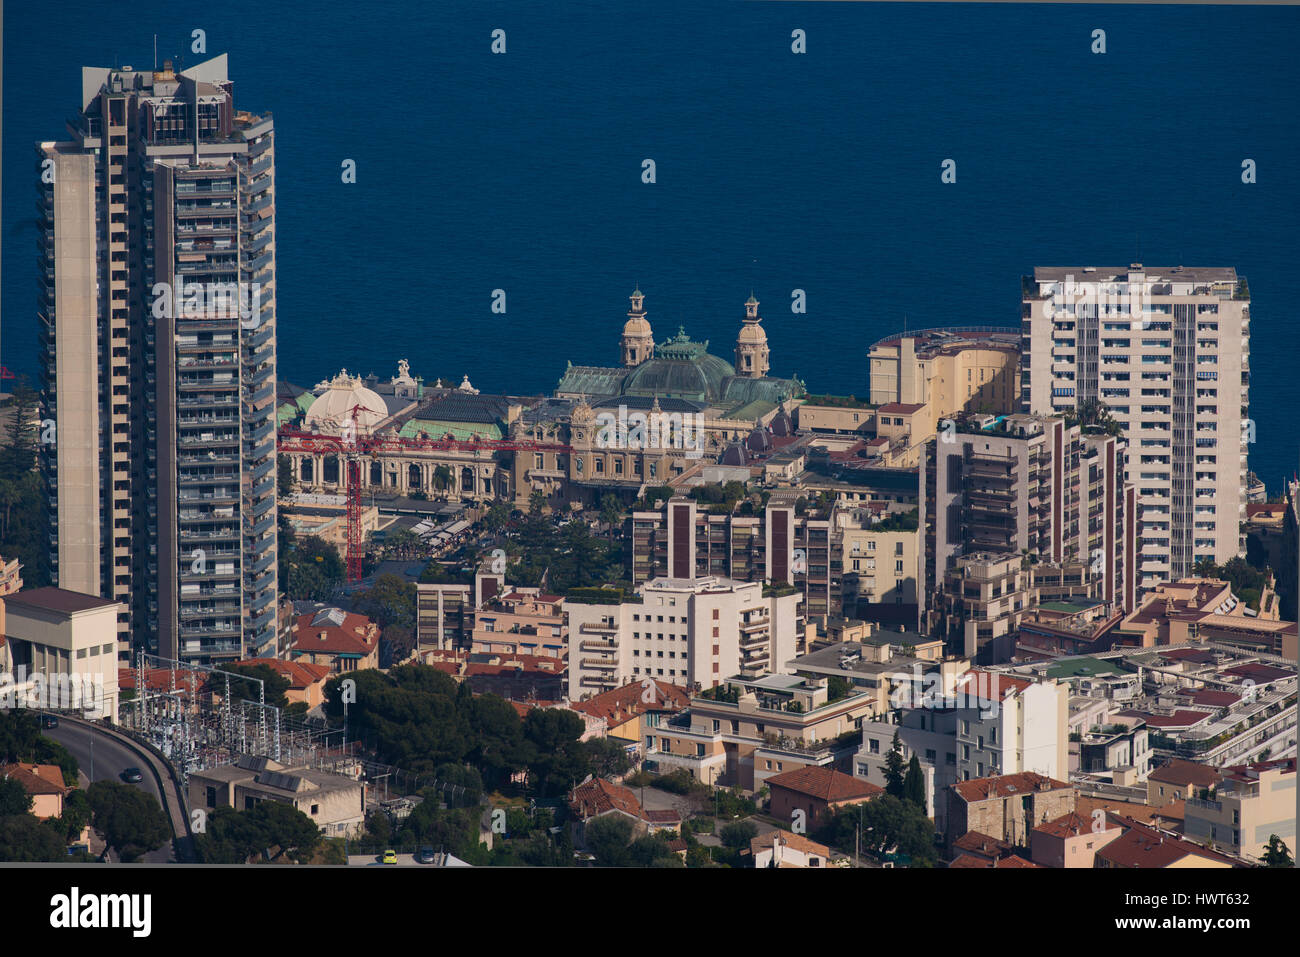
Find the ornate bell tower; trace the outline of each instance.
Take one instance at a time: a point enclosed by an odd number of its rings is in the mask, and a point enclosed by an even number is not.
[[[736,342],[735,365],[737,375],[754,378],[761,378],[767,375],[769,368],[769,353],[766,335],[761,326],[761,318],[758,314],[759,303],[752,293],[745,304],[746,316]]]
[[[646,317],[643,294],[638,288],[630,296],[631,306],[621,339],[621,362],[624,367],[633,368],[652,357],[655,345],[651,327]]]

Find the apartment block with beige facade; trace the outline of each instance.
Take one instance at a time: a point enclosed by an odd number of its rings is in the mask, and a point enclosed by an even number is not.
[[[705,783],[757,790],[768,776],[806,766],[831,764],[839,752],[853,745],[845,737],[854,736],[863,718],[873,713],[874,697],[856,692],[834,701],[828,701],[827,679],[771,674],[755,678],[732,677],[724,684],[693,696],[689,708],[653,726],[643,722],[643,743],[647,765],[663,772],[682,767]]]
[[[1124,477],[1136,486],[1141,510],[1139,585],[1144,590],[1157,583],[1185,576],[1205,557],[1221,564],[1245,552],[1238,525],[1246,519],[1248,420],[1250,373],[1250,300],[1246,282],[1231,268],[1147,267],[1137,262],[1127,267],[1040,267],[1022,280],[1021,409],[1046,414],[1073,409],[1088,401],[1102,401],[1125,430],[1131,456]]]
[[[1136,604],[1136,577],[1128,570],[1136,566],[1136,495],[1123,479],[1126,450],[1122,439],[1067,424],[1059,417],[1016,415],[996,419],[978,416],[962,420],[954,433],[930,442],[927,453],[925,584],[931,591],[952,586],[945,578],[960,556],[986,556],[994,563],[1012,558],[1051,564],[1085,564],[1095,596],[1119,608],[1130,609]],[[952,611],[935,599],[935,612]],[[987,576],[999,577],[1003,574],[990,566]]]
[[[1296,850],[1296,758],[1281,759],[1220,769],[1220,779],[1206,795],[1186,799],[1184,833],[1189,839],[1237,856],[1258,859],[1273,834],[1283,840],[1294,855]]]
[[[1019,351],[1014,329],[990,327],[955,327],[943,329],[930,329],[893,336],[873,344],[869,352],[871,403],[881,407],[896,403],[910,410],[910,445],[920,444],[935,434],[941,421],[965,413],[1007,414],[1017,410]]]
[[[762,584],[708,576],[696,578],[658,578],[640,587],[637,598],[614,605],[566,602],[565,611],[568,624],[569,698],[574,701],[636,680],[708,688],[725,681],[729,675],[756,676],[775,669],[794,656],[797,641],[804,631],[801,594],[768,592]]]
[[[117,625],[121,603],[54,587],[42,587],[7,596],[4,600],[6,646],[14,673],[15,693],[29,695],[28,706],[79,712],[82,716],[116,723],[118,702]]]

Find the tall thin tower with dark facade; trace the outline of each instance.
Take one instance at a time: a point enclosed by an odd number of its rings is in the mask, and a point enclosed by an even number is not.
[[[83,68],[81,110],[68,124],[71,140],[38,145],[38,180],[43,216],[40,304],[44,410],[55,441],[41,445],[49,495],[52,569],[60,586],[118,599],[128,606],[119,623],[119,650],[142,647],[168,657],[213,663],[263,653],[275,647],[277,593],[275,426],[275,290],[274,137],[271,117],[236,110],[224,55],[182,71]]]

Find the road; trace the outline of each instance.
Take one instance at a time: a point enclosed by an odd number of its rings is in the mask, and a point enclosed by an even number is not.
[[[84,726],[65,721],[56,729],[42,729],[41,734],[57,741],[69,750],[78,763],[82,777],[88,782],[110,780],[122,783],[121,774],[127,767],[138,767],[143,773],[143,780],[134,786],[153,796],[163,806],[156,779],[141,758],[118,740]],[[143,856],[140,861],[146,863],[167,863],[176,861],[172,842],[168,841],[162,847]]]

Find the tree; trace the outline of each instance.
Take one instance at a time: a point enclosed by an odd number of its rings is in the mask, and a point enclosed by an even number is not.
[[[724,846],[736,850],[741,850],[748,847],[753,838],[757,836],[757,827],[752,821],[746,820],[730,822],[723,827],[720,833],[720,838]]]
[[[0,778],[0,817],[29,813],[33,805],[33,798],[18,781],[8,777]]]
[[[49,862],[67,861],[68,857],[64,837],[55,823],[38,819],[29,813],[0,817],[0,859],[8,863]]]
[[[884,774],[886,781],[886,792],[895,797],[902,797],[904,790],[904,762],[901,750],[901,743],[897,730],[894,735],[890,751],[885,760]]]
[[[386,573],[378,576],[371,588],[357,592],[353,597],[352,606],[353,610],[370,618],[384,630],[392,627],[413,628],[416,622],[417,587],[396,574]]]
[[[346,575],[346,566],[336,546],[316,536],[305,536],[294,544],[288,563],[289,573],[287,591],[289,598],[318,601],[329,601]]]
[[[528,505],[529,515],[541,515],[546,505],[546,495],[539,489],[534,489],[529,496]]]
[[[92,817],[92,810],[85,792],[79,789],[73,789],[65,798],[63,804],[63,811],[59,819],[60,826],[65,832],[66,840],[70,842],[76,839],[91,821]]]
[[[259,802],[252,810],[238,811],[229,807],[220,807],[210,813],[204,833],[194,835],[196,853],[201,863],[243,864],[257,856],[273,862],[283,856],[300,863],[305,863],[311,858],[321,841],[320,830],[310,817],[288,804],[268,800]]]
[[[288,455],[280,454],[277,458],[277,494],[283,500],[292,494],[294,485],[292,461]]]
[[[621,813],[609,813],[587,821],[584,828],[585,843],[595,857],[597,865],[603,867],[626,867],[630,860],[629,847],[634,831],[632,820]]]
[[[144,854],[160,847],[170,839],[171,832],[169,820],[155,797],[134,787],[113,781],[98,781],[91,784],[86,793],[92,812],[92,823],[124,862],[132,861]]]
[[[511,509],[505,502],[495,502],[487,509],[481,522],[486,530],[494,534],[506,529],[511,519]]]
[[[1294,861],[1288,845],[1276,834],[1271,834],[1263,853],[1259,859],[1268,868],[1294,867]]]
[[[621,522],[624,512],[623,504],[614,493],[607,493],[600,499],[600,520],[609,527],[611,538]]]
[[[917,756],[913,754],[907,768],[906,775],[903,782],[903,790],[902,797],[923,810],[926,806],[926,800],[924,780],[922,770]]]
[[[262,680],[265,703],[282,709],[288,707],[287,692],[292,682],[267,664],[254,665],[231,663],[222,666],[222,670],[250,678]],[[258,701],[258,688],[255,681],[236,678],[230,681],[230,692],[232,701],[246,700]],[[218,691],[224,691],[223,679],[213,678],[214,684]]]

